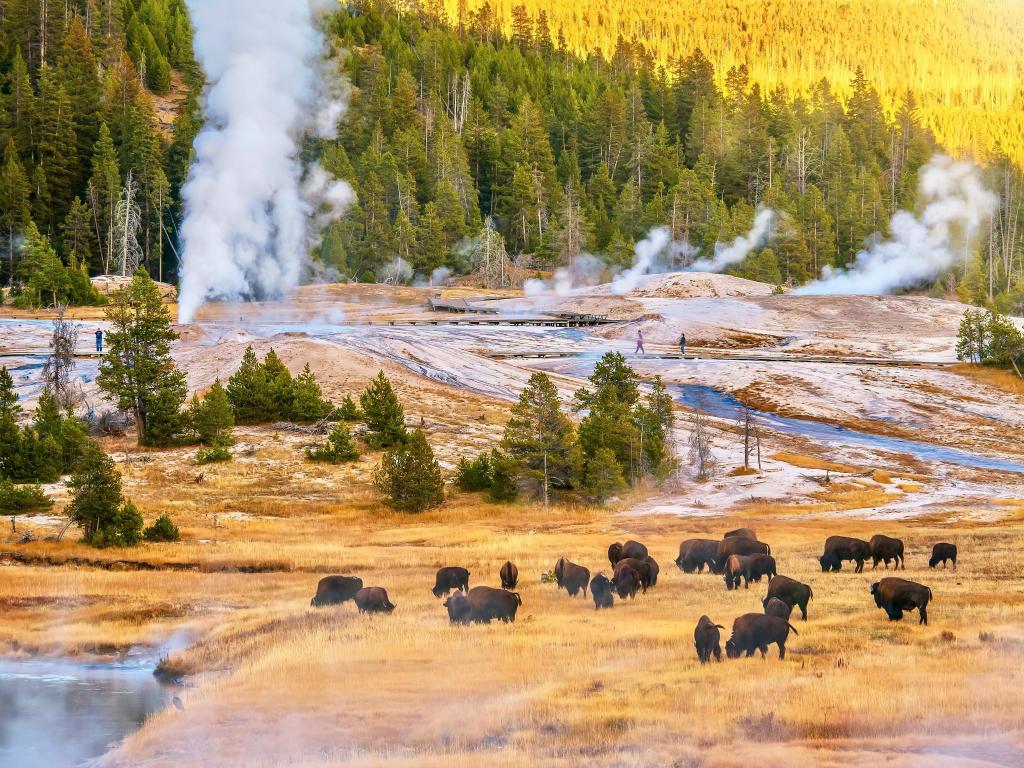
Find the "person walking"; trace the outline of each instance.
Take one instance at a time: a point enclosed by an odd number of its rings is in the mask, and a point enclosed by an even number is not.
[[[638,329],[636,340],[636,347],[635,354],[645,354],[644,344],[644,340],[642,330]]]
[[[685,333],[681,334],[679,343],[681,355],[685,355],[686,351],[686,338]]]
[[[95,332],[95,338],[96,350],[98,353],[102,353],[103,339],[103,331],[101,328],[97,328]]]

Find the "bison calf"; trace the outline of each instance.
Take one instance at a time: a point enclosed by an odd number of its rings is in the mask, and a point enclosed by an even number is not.
[[[697,624],[694,631],[694,641],[699,660],[703,664],[708,662],[713,654],[717,661],[721,661],[720,629],[725,627],[716,624],[706,615],[702,615]]]
[[[929,561],[929,567],[934,569],[940,561],[946,568],[947,561],[951,561],[955,570],[957,563],[957,546],[950,543],[936,543],[933,547],[931,557]]]
[[[518,568],[511,562],[507,560],[500,570],[499,574],[501,582],[503,588],[509,590],[514,589],[518,582]]]
[[[769,644],[777,644],[779,649],[779,659],[785,659],[785,644],[790,630],[797,634],[797,630],[786,620],[778,617],[764,614],[748,613],[735,619],[730,639],[726,642],[726,652],[729,658],[738,658],[744,654],[748,657],[753,656],[754,650],[759,650],[764,659]]]
[[[689,539],[680,543],[679,554],[675,561],[677,567],[685,573],[702,572],[705,566],[713,572],[715,568],[715,557],[718,545],[718,540],[700,539]]]
[[[895,577],[887,577],[871,585],[871,593],[874,597],[876,606],[885,610],[891,622],[902,619],[904,611],[918,609],[919,613],[919,624],[928,625],[927,606],[933,596],[930,588],[915,582]]]
[[[354,596],[354,600],[360,613],[389,613],[393,611],[396,606],[390,602],[386,590],[379,587],[366,587],[359,590]]]
[[[792,610],[791,606],[778,598],[773,597],[764,602],[764,614],[774,616],[788,620],[791,616]]]
[[[894,561],[894,570],[902,567],[905,571],[904,556],[904,546],[902,540],[882,535],[876,535],[871,538],[869,545],[874,569],[880,561],[884,561],[885,567],[888,568],[890,560]]]
[[[569,595],[575,597],[582,590],[583,596],[586,597],[587,589],[591,574],[587,568],[568,561],[563,557],[558,560],[554,569],[557,585],[566,590]]]
[[[456,592],[456,594],[446,600],[443,605],[445,606],[448,612],[450,622],[456,624],[467,624],[471,621],[472,615],[472,607],[468,598],[463,592]]]
[[[462,567],[450,566],[441,568],[436,572],[435,585],[431,590],[435,597],[439,597],[449,594],[451,591],[456,590],[465,592],[468,591],[468,583],[470,572]]]
[[[310,602],[311,606],[318,607],[343,603],[354,598],[357,592],[364,587],[361,578],[337,575],[323,577],[318,583],[316,593]]]
[[[766,607],[773,598],[777,598],[791,607],[800,606],[803,621],[807,621],[807,604],[813,597],[813,592],[810,586],[783,575],[776,575],[769,582],[767,595],[761,603]]]
[[[590,582],[590,590],[595,606],[595,610],[602,608],[609,608],[613,607],[614,600],[611,581],[602,573],[597,573]]]

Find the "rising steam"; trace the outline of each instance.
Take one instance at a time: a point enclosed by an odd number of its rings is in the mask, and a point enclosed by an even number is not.
[[[715,244],[715,254],[713,258],[704,258],[693,263],[690,267],[690,271],[707,272],[721,272],[730,265],[743,261],[751,251],[761,246],[769,237],[775,217],[773,210],[769,208],[763,207],[757,211],[751,229],[746,233],[735,238],[732,242],[727,244],[719,243]]]
[[[339,78],[326,78],[325,42],[317,21],[321,9],[329,7],[327,0],[186,0],[195,30],[195,52],[209,83],[204,95],[205,127],[194,142],[195,156],[184,190],[185,216],[181,229],[183,252],[179,320],[187,323],[204,301],[213,298],[235,299],[279,295],[294,288],[319,226],[339,215],[354,197],[350,185],[333,179],[318,165],[305,170],[299,158],[299,143],[304,136],[333,137],[344,107]]]
[[[793,292],[801,294],[887,294],[896,290],[910,288],[932,281],[950,268],[965,261],[982,225],[996,209],[998,197],[984,186],[980,171],[975,165],[938,154],[919,171],[919,202],[924,206],[919,216],[900,210],[891,219],[888,239],[874,244],[858,253],[854,264],[845,269],[825,268],[820,279]]]

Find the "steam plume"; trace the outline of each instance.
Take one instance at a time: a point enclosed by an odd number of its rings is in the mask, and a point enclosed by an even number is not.
[[[888,239],[878,242],[859,252],[853,265],[846,269],[824,269],[820,279],[794,291],[800,294],[886,294],[895,290],[914,287],[933,280],[951,267],[964,262],[981,226],[994,211],[998,203],[997,196],[985,187],[979,169],[971,163],[956,160],[944,155],[936,155],[919,172],[919,200],[924,206],[919,216],[900,210],[891,219]]]
[[[315,236],[316,228],[339,214],[354,196],[347,183],[333,180],[319,166],[310,169],[304,182],[298,142],[308,134],[331,139],[344,108],[343,94],[337,91],[339,79],[325,79],[325,42],[317,23],[320,9],[328,7],[326,0],[186,0],[195,29],[194,49],[209,83],[203,99],[207,124],[194,142],[195,158],[184,190],[185,216],[181,231],[184,246],[179,315],[187,323],[205,300],[212,298],[237,299],[286,293],[298,284],[302,265]]]
[[[729,244],[716,243],[714,257],[701,259],[693,263],[690,267],[690,271],[707,272],[721,272],[727,267],[743,260],[754,249],[760,246],[769,236],[775,215],[772,209],[762,207],[757,211],[751,229],[745,234],[737,237]]]

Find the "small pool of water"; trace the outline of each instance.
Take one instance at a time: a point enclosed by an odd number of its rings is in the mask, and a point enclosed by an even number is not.
[[[153,677],[153,660],[140,658],[134,661],[89,664],[70,661],[0,661],[0,768],[71,768],[103,754],[116,742],[138,729],[149,715],[163,708],[172,694]]]
[[[924,461],[946,463],[973,468],[1024,474],[1024,463],[983,455],[923,442],[867,433],[812,420],[787,417],[752,409],[760,424],[779,432],[807,437],[825,445],[854,446],[907,454]],[[677,400],[687,406],[720,418],[735,419],[743,406],[741,402],[725,392],[703,385],[678,385],[669,387]]]

